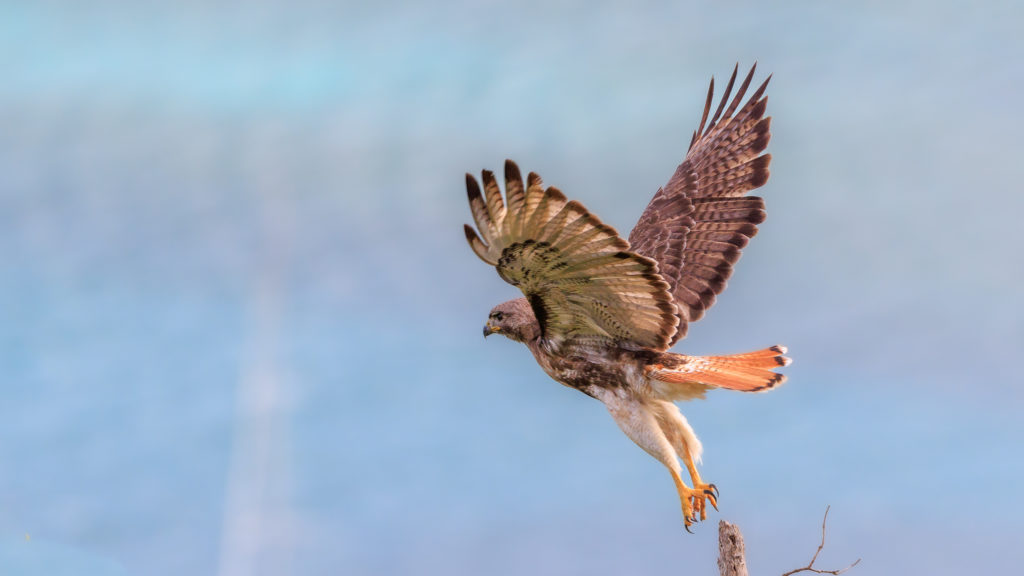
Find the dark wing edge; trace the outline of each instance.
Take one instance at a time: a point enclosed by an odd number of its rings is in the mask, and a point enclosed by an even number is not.
[[[677,310],[672,301],[669,284],[661,278],[655,260],[630,252],[628,243],[611,227],[603,223],[578,202],[570,201],[555,187],[544,188],[538,175],[530,173],[525,187],[518,167],[509,159],[505,165],[505,200],[493,173],[482,172],[483,192],[473,175],[466,175],[467,193],[476,228],[465,225],[466,239],[478,257],[495,267],[504,280],[520,288],[530,303],[541,325],[543,337],[556,345],[567,343],[617,343],[658,350],[666,350],[676,331]]]
[[[714,93],[714,79],[711,80],[701,122],[693,134],[687,154],[667,184],[657,192],[628,237],[633,251],[658,261],[660,273],[671,286],[672,295],[680,311],[679,327],[672,344],[684,337],[689,323],[700,319],[724,289],[742,250],[758,230],[757,225],[765,220],[764,202],[760,197],[744,195],[767,183],[771,154],[762,154],[770,139],[770,117],[764,117],[767,101],[764,93],[771,78],[770,74],[744,104],[740,106],[756,70],[755,62],[730,102],[738,71],[737,63],[714,114],[710,114]]]

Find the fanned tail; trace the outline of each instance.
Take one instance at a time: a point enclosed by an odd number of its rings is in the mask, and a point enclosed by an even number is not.
[[[648,377],[656,382],[668,385],[666,391],[668,396],[677,396],[676,387],[681,392],[696,383],[711,387],[750,392],[767,391],[786,382],[786,376],[773,371],[790,364],[792,360],[784,355],[787,351],[786,347],[777,345],[753,352],[720,356],[689,356],[674,354],[666,354],[656,362],[646,367]]]

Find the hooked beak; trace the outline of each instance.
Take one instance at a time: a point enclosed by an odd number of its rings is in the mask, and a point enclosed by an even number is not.
[[[493,326],[489,323],[486,323],[483,329],[483,334],[485,338],[490,335],[494,333],[500,332],[500,327]]]

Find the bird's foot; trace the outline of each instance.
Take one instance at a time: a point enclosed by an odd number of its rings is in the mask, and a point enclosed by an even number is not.
[[[701,492],[706,499],[716,511],[718,510],[717,505],[717,499],[719,495],[719,490],[713,483],[709,484],[698,483],[694,485],[694,490]]]
[[[697,522],[706,520],[707,516],[707,512],[706,508],[708,503],[717,510],[717,504],[718,490],[714,484],[696,484],[694,488],[682,487],[680,490],[685,529],[689,532],[692,525]]]

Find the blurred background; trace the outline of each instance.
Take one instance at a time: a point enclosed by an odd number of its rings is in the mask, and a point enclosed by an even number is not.
[[[1006,573],[1024,563],[1024,449],[1024,296],[1021,252],[1024,54],[1019,3],[614,2],[173,2],[39,2],[0,3],[0,572],[7,574],[540,574],[714,574],[717,520],[736,521],[745,532],[751,574],[777,574],[806,564],[819,541],[823,509],[831,504],[827,545],[816,566],[837,569],[863,557],[856,574]],[[513,158],[626,233],[685,153],[712,75],[722,84],[738,61],[742,72],[756,60],[758,83],[771,72],[772,178],[762,190],[770,213],[718,303],[675,350],[700,354],[738,352],[784,342],[795,360],[786,386],[765,396],[716,393],[682,408],[706,445],[703,475],[722,489],[721,510],[687,536],[669,474],[621,434],[600,403],[550,381],[520,344],[479,336],[489,308],[518,294],[467,249],[461,227],[470,220],[462,176]]]

